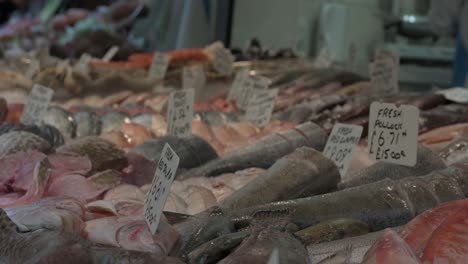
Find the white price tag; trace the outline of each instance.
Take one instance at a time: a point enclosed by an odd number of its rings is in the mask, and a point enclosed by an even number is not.
[[[256,91],[262,91],[267,90],[271,83],[272,83],[271,80],[265,77],[261,76],[249,76],[243,81],[242,85],[242,89],[239,98],[238,96],[237,104],[240,109],[244,109],[245,110],[249,106],[250,102],[255,96]]]
[[[399,91],[399,84],[400,62],[400,55],[398,51],[394,51],[382,49],[377,49],[375,52],[374,58],[374,62],[390,60],[394,63],[392,64],[391,65],[391,85],[392,85],[398,94]]]
[[[323,47],[320,51],[314,63],[314,66],[317,68],[328,68],[332,66],[333,60],[334,57],[332,52],[329,48],[325,47]]]
[[[458,87],[454,88],[445,90],[439,91],[436,93],[444,95],[445,98],[450,101],[463,104],[468,104],[468,90],[467,88],[462,88]]]
[[[165,75],[166,75],[170,60],[169,56],[163,53],[160,53],[156,52],[154,54],[152,63],[150,67],[149,72],[148,78],[152,80],[157,79],[164,79]]]
[[[244,83],[247,78],[249,78],[249,74],[250,70],[247,68],[242,68],[237,72],[231,88],[228,95],[227,99],[231,101],[237,101],[242,96],[243,88]]]
[[[214,68],[219,74],[228,76],[232,75],[234,58],[230,51],[224,47],[224,45],[220,42],[215,42],[206,48],[207,51],[213,55],[213,66]]]
[[[170,193],[171,186],[174,180],[180,160],[178,156],[167,143],[166,143],[163,149],[162,154],[159,160],[152,183],[151,188],[146,197],[144,207],[144,213],[145,219],[153,235],[155,234],[158,228],[165,204]]]
[[[28,125],[41,124],[43,117],[47,110],[54,93],[55,92],[51,89],[41,85],[35,84],[31,92],[27,103],[21,117],[21,123]]]
[[[403,105],[399,107],[393,104],[375,102],[371,104],[370,111],[368,145],[369,156],[373,159],[408,166],[415,166],[417,159],[417,145],[419,117],[419,109],[413,106],[407,105]]]
[[[258,127],[264,127],[270,122],[274,106],[275,101],[278,95],[279,89],[274,89],[270,90],[253,90],[253,96],[250,100],[246,112],[246,120],[253,123]]]
[[[267,264],[280,264],[279,253],[279,251],[276,247],[272,252],[269,259]]]
[[[30,80],[32,80],[33,76],[40,70],[40,65],[39,61],[35,59],[31,59],[29,66],[25,74],[25,77]]]
[[[398,79],[395,79],[396,76],[395,65],[394,61],[390,58],[379,60],[371,63],[369,67],[371,83],[371,96],[378,98],[391,96],[395,95],[399,93]]]
[[[168,124],[167,129],[167,133],[171,135],[182,137],[191,135],[192,131],[193,108],[195,91],[192,89],[184,89],[186,90],[176,91],[171,93],[168,104],[167,119]]]
[[[357,47],[355,43],[351,43],[348,49],[348,69],[351,73],[352,72],[356,71],[357,67]]]
[[[333,129],[329,137],[324,151],[324,155],[330,159],[334,161],[342,177],[345,175],[357,145],[361,137],[363,131],[363,127],[359,126],[343,124],[336,124]]]
[[[194,89],[197,93],[201,91],[205,86],[206,82],[206,78],[203,66],[201,65],[195,65],[193,66],[188,66],[183,68],[183,74],[182,78],[183,84],[183,89]]]
[[[120,48],[117,46],[113,46],[106,52],[107,53],[103,56],[102,61],[106,62],[110,62],[113,58],[118,52]]]
[[[88,72],[89,69],[88,68],[90,62],[92,58],[90,54],[84,53],[80,58],[77,65],[76,66],[77,71]]]

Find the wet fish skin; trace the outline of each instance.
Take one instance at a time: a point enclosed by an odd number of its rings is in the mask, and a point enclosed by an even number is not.
[[[122,124],[129,121],[130,120],[128,116],[122,113],[113,111],[111,110],[106,113],[102,116],[101,117],[101,132],[103,133],[115,131],[120,131]]]
[[[265,137],[252,144],[217,159],[211,161],[202,166],[186,171],[179,178],[185,178],[199,176],[216,176],[225,173],[233,172],[244,169],[253,167],[262,168],[268,168],[278,159],[292,152],[297,148],[305,146],[313,148],[320,151],[324,148],[327,137],[326,133],[319,127],[312,123],[308,122],[297,127],[280,133],[276,133]]]
[[[179,168],[189,169],[199,166],[210,160],[217,158],[216,152],[206,141],[199,137],[194,135],[187,137],[179,137],[168,135],[147,141],[133,148],[131,152],[139,154],[152,161],[158,161],[159,159],[165,144],[168,143],[171,147],[177,153],[180,158]]]
[[[418,145],[417,164],[413,167],[405,166],[382,162],[379,162],[369,167],[358,173],[358,175],[350,176],[348,181],[340,183],[340,187],[341,189],[359,186],[388,178],[389,179],[397,180],[402,178],[416,176],[421,176],[429,173],[435,170],[446,168],[446,165],[438,155],[422,145]]]
[[[307,228],[299,231],[295,233],[295,236],[299,238],[305,245],[322,243],[342,239],[348,237],[358,236],[366,234],[370,232],[369,228],[367,224],[361,221],[353,219],[332,219],[334,220],[325,221]]]
[[[216,232],[216,228],[220,229],[225,228],[227,223],[237,226],[241,223],[249,223],[256,212],[263,211],[291,210],[291,221],[302,229],[332,218],[350,218],[359,220],[367,224],[372,232],[389,227],[399,226],[408,222],[417,215],[444,202],[462,199],[468,195],[468,168],[451,168],[435,171],[425,176],[406,178],[398,180],[392,180],[388,179],[369,184],[322,195],[294,200],[278,202],[236,210],[220,209],[224,213],[216,216],[205,213],[199,214],[195,221],[189,220],[176,225],[185,244],[193,248],[207,241],[200,231],[209,226],[212,232]],[[212,224],[217,222],[218,226]]]
[[[52,150],[51,145],[44,139],[34,134],[28,132],[18,131],[12,131],[7,133],[0,136],[0,157],[3,157],[7,155],[16,153],[21,151],[25,151],[29,149],[34,149],[42,152],[47,153]]]
[[[99,116],[93,112],[79,112],[74,115],[75,120],[77,124],[77,129],[76,136],[78,137],[91,136],[95,136],[100,134],[101,132],[101,128],[102,124],[101,120]]]
[[[110,142],[99,137],[93,136],[88,136],[76,140],[68,144],[61,147],[56,150],[59,153],[83,156],[88,156],[92,164],[93,171],[100,171],[104,170],[109,169],[119,170],[125,168],[128,164],[128,162],[123,151],[114,144]]]
[[[219,206],[224,208],[237,209],[255,206],[271,202],[279,201],[311,196],[325,193],[336,188],[337,185],[340,180],[340,175],[334,163],[319,152],[313,149],[305,147],[301,147],[277,161],[262,175],[258,177],[239,190],[235,192],[220,202]]]
[[[44,123],[55,127],[65,136],[69,138],[75,138],[76,134],[76,123],[72,114],[65,110],[59,107],[53,106],[49,107],[43,118]]]

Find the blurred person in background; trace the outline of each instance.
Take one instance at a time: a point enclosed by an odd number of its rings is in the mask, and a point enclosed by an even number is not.
[[[450,0],[448,1],[436,0],[431,1],[430,19],[432,27],[436,34],[442,37],[456,37],[456,50],[454,64],[454,69],[453,86],[462,87],[464,86],[468,88],[468,80],[467,76],[468,72],[468,0]]]

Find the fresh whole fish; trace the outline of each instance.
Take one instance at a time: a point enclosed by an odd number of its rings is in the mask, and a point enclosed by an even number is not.
[[[51,146],[56,147],[60,146],[64,144],[64,139],[60,131],[56,128],[52,126],[44,124],[39,126],[35,125],[23,125],[11,123],[8,123],[0,126],[0,135],[13,131],[22,131],[31,133],[36,135],[48,141]]]
[[[185,243],[184,250],[190,250],[215,237],[222,230],[231,229],[235,226],[248,224],[255,212],[266,211],[291,210],[291,222],[302,229],[330,219],[343,218],[349,218],[359,220],[367,224],[372,232],[389,227],[399,226],[408,222],[417,215],[446,201],[462,199],[468,195],[468,170],[466,166],[458,166],[432,172],[426,176],[406,178],[398,180],[387,179],[377,182],[327,194],[295,200],[277,202],[238,210],[233,210],[218,208],[213,208],[199,215],[194,219],[176,225]]]
[[[343,239],[347,237],[351,237],[363,235],[369,233],[369,229],[366,223],[358,220],[350,219],[332,219],[334,220],[325,221],[307,228],[299,231],[295,233],[295,236],[299,238],[305,245],[315,244]]]
[[[264,174],[259,176],[242,188],[229,196],[220,202],[219,206],[225,208],[236,209],[254,206],[276,201],[288,200],[298,198],[311,196],[328,192],[329,191],[335,189],[340,179],[339,173],[334,163],[319,152],[310,148],[302,147],[287,155],[275,162]]]
[[[88,263],[92,264],[103,263],[139,264],[162,263],[171,263],[178,264],[183,263],[176,259],[159,255],[144,252],[128,251],[116,248],[104,247],[95,245],[75,235],[52,230],[40,229],[30,232],[18,232],[16,225],[10,220],[4,210],[0,208],[0,262],[5,264],[26,263],[46,263],[50,264],[69,263]]]
[[[181,175],[182,178],[186,177],[203,176],[216,176],[224,173],[233,172],[244,169],[253,167],[264,168],[268,168],[278,159],[292,152],[297,148],[305,146],[313,148],[320,151],[323,150],[327,137],[326,133],[319,127],[312,123],[308,122],[286,131],[269,135],[243,148],[211,161],[200,167],[189,170]]]
[[[70,138],[74,138],[76,135],[76,123],[72,114],[61,108],[53,106],[54,107],[49,107],[43,118],[43,123],[56,127],[65,137]]]
[[[194,135],[187,137],[179,137],[168,135],[147,141],[133,148],[131,152],[139,154],[152,161],[158,161],[159,159],[165,144],[168,143],[175,152],[179,155],[180,159],[179,168],[183,168],[187,169],[199,166],[210,160],[217,158],[217,155],[215,151],[206,141],[199,137]]]
[[[419,144],[417,155],[417,162],[414,167],[402,166],[383,162],[379,162],[363,170],[356,175],[348,177],[346,182],[342,182],[340,185],[341,188],[349,188],[374,182],[388,178],[396,180],[407,177],[416,176],[421,176],[431,172],[432,171],[447,167],[446,166],[442,159],[435,153],[423,146]]]
[[[439,151],[439,157],[444,160],[445,163],[450,166],[452,164],[460,162],[464,160],[468,157],[468,136],[464,136],[452,143],[447,146]]]
[[[18,131],[12,131],[7,133],[0,136],[0,157],[3,157],[7,155],[16,153],[21,151],[25,151],[31,149],[38,150],[42,152],[46,153],[52,150],[51,145],[44,139],[34,134],[28,132]]]
[[[117,112],[113,111],[106,112],[101,118],[102,123],[102,127],[101,132],[103,133],[115,131],[120,131],[122,125],[127,122],[127,123],[131,121],[130,120],[128,116],[122,113]]]
[[[101,126],[102,126],[100,117],[96,114],[92,112],[79,112],[74,115],[74,116],[77,126],[76,136],[78,137],[91,136],[96,136],[100,134],[101,132]]]
[[[112,169],[117,170],[122,169],[126,167],[128,163],[124,152],[115,145],[114,144],[99,137],[90,136],[77,139],[69,144],[63,146],[57,149],[57,153],[76,155],[83,156],[87,156],[92,163],[92,167],[94,171],[100,171],[108,169]]]

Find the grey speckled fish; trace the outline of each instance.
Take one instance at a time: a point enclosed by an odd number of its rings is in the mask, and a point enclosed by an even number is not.
[[[288,200],[298,198],[311,196],[328,192],[336,188],[340,178],[339,173],[333,161],[330,160],[314,149],[302,147],[287,155],[277,161],[262,175],[256,178],[245,186],[232,194],[220,202],[219,207],[236,209],[254,206],[276,201]]]
[[[101,132],[101,127],[102,125],[100,117],[96,114],[92,112],[79,112],[74,115],[74,116],[77,126],[76,136],[78,137],[91,136],[96,136],[100,134]]]
[[[43,118],[43,122],[52,126],[56,127],[65,137],[72,138],[76,137],[76,124],[73,115],[65,110],[59,107],[49,107]]]
[[[106,113],[101,117],[102,124],[101,131],[103,133],[114,131],[120,131],[122,126],[125,122],[129,122],[130,120],[128,116],[122,113],[117,112],[113,111],[110,111]]]
[[[427,174],[435,170],[442,169],[446,167],[445,163],[438,155],[422,145],[418,145],[418,152],[417,163],[414,167],[410,167],[383,162],[379,162],[367,168],[355,175],[347,178],[350,180],[340,183],[340,188],[348,188],[366,184],[385,179],[391,179],[395,180],[405,178],[405,177],[420,176]]]
[[[38,136],[28,132],[18,131],[12,131],[7,133],[0,136],[0,157],[3,157],[7,155],[16,153],[21,151],[25,151],[29,149],[34,149],[46,153],[52,150],[51,145],[44,139]]]
[[[449,201],[463,199],[468,196],[468,169],[466,165],[458,167],[452,167],[433,172],[425,176],[405,178],[398,180],[392,180],[388,179],[373,183],[327,194],[294,200],[273,203],[236,210],[223,209],[219,208],[214,212],[214,208],[200,214],[195,218],[176,225],[188,250],[214,238],[221,231],[230,227],[248,224],[254,214],[259,211],[291,210],[291,221],[300,228],[305,228],[327,220],[339,218],[349,218],[359,220],[367,224],[372,232],[389,227],[399,226],[405,224],[417,215],[442,203]]]
[[[215,151],[206,141],[199,137],[194,135],[187,137],[178,137],[168,135],[147,141],[133,148],[131,152],[137,153],[152,161],[158,161],[159,159],[165,144],[168,143],[171,147],[178,155],[180,158],[179,168],[183,168],[187,169],[196,167],[216,158],[218,157]]]
[[[0,209],[0,263],[9,264],[20,264],[18,263],[59,264],[65,263],[72,264],[135,264],[147,264],[156,263],[179,264],[184,263],[176,259],[144,252],[127,251],[122,249],[101,247],[93,244],[77,236],[57,231],[53,231],[41,229],[31,232],[18,232],[16,226],[8,217],[4,210]]]
[[[276,162],[280,158],[292,152],[297,148],[302,147],[310,147],[322,152],[325,145],[327,138],[326,132],[313,123],[308,122],[290,130],[270,135],[243,148],[211,161],[204,165],[181,174],[181,178],[201,176],[216,176],[225,173],[233,172],[244,169],[253,167],[262,168],[268,168]]]
[[[439,157],[441,157],[447,165],[451,165],[455,163],[459,162],[468,158],[468,136],[464,136],[459,139],[445,147],[439,151]]]
[[[114,144],[99,137],[92,136],[88,136],[76,140],[68,144],[57,149],[58,153],[70,154],[75,155],[86,156],[91,160],[93,171],[100,171],[108,169],[112,169],[117,170],[125,168],[128,164],[127,160],[123,151]]]

